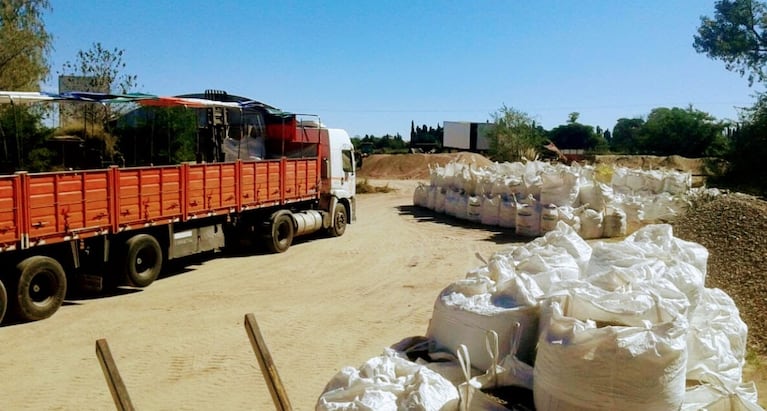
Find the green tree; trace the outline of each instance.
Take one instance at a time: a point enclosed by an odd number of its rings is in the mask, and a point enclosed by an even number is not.
[[[68,61],[63,64],[61,75],[81,76],[87,79],[86,85],[90,89],[85,91],[91,91],[121,93],[129,93],[137,84],[137,76],[123,72],[128,65],[123,61],[125,51],[116,47],[111,49],[105,47],[99,42],[94,42],[89,50],[79,50],[74,62]]]
[[[723,61],[727,70],[737,72],[742,76],[746,76],[750,86],[755,81],[764,81],[767,77],[764,67],[767,62],[767,7],[761,2],[750,0],[720,0],[715,3],[715,11],[713,19],[703,15],[697,33],[694,37],[693,46],[697,52],[706,54],[710,58]]]
[[[545,141],[545,134],[542,128],[536,126],[534,121],[524,112],[503,105],[498,111],[492,114],[493,126],[489,128],[488,132],[490,147],[489,154],[492,159],[498,161],[519,161],[524,158],[531,160],[539,154],[539,149]]]
[[[42,16],[45,11],[51,9],[48,0],[0,0],[0,90],[39,91],[39,85],[47,76],[49,72],[48,55],[51,49],[52,37],[46,30]],[[26,168],[30,162],[26,159],[32,150],[37,150],[33,169],[37,171],[46,167],[45,162],[53,155],[45,146],[45,137],[50,131],[43,128],[40,121],[42,112],[39,108],[22,105],[0,105],[0,166],[5,172]]]
[[[51,49],[52,37],[46,30],[42,16],[45,10],[50,10],[49,0],[0,0],[0,90],[12,90],[31,91],[38,90],[40,82],[46,78],[49,72],[48,54]]]
[[[42,112],[26,106],[8,106],[0,116],[0,137],[2,137],[2,148],[0,148],[4,158],[0,162],[1,172],[11,172],[15,170],[42,171],[48,170],[56,154],[46,144],[47,139],[51,136],[51,130],[42,126]]]
[[[612,151],[625,154],[636,154],[639,149],[639,133],[645,122],[642,118],[634,118],[630,119],[624,118],[617,119],[617,122],[613,129],[610,147]]]
[[[577,121],[580,113],[570,113],[567,124],[558,126],[551,130],[548,134],[550,140],[560,149],[581,149],[595,151],[605,151],[607,148],[607,141],[605,140],[601,130],[597,131],[592,126],[579,123]]]
[[[707,113],[697,110],[691,106],[686,109],[678,108],[656,108],[652,110],[639,132],[639,148],[642,153],[660,155],[679,155],[687,157],[717,156],[725,154],[724,149],[726,145],[723,133],[725,125]]]
[[[767,195],[767,170],[764,166],[764,162],[767,157],[767,97],[763,93],[753,107],[743,112],[741,124],[732,131],[732,149],[727,157],[730,165],[724,180],[739,189],[761,195]]]
[[[124,50],[116,48],[105,48],[100,42],[94,42],[89,50],[79,50],[74,61],[68,61],[63,64],[60,75],[79,78],[78,85],[86,87],[84,91],[127,94],[136,86],[137,76],[125,73],[126,64],[123,59],[125,54]],[[73,127],[70,132],[87,140],[96,142],[100,141],[102,155],[106,159],[115,153],[107,148],[114,146],[111,142],[113,138],[109,132],[105,132],[106,126],[113,115],[113,110],[130,107],[127,105],[115,105],[109,104],[102,106],[91,104],[69,105],[61,107],[62,122]]]

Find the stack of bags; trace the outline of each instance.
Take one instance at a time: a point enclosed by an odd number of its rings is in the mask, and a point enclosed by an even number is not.
[[[721,290],[704,288],[708,252],[704,247],[674,237],[671,226],[662,224],[643,227],[622,241],[590,245],[570,226],[560,221],[555,229],[528,243],[493,254],[485,263],[445,288],[438,296],[425,337],[398,344],[384,354],[411,363],[412,374],[398,376],[404,381],[418,381],[391,398],[392,409],[454,410],[475,409],[603,410],[689,410],[698,409],[759,410],[755,385],[742,380],[747,330],[732,299]],[[316,408],[325,410],[360,409],[366,398],[380,398],[391,386],[393,380],[370,376],[371,384],[364,387],[344,376],[362,374],[367,365],[358,372],[351,368],[342,370],[325,389]]]
[[[514,228],[519,235],[536,237],[554,229],[558,221],[563,221],[574,228],[585,239],[621,237],[631,233],[645,225],[668,222],[686,210],[689,204],[687,197],[691,190],[692,173],[669,170],[639,170],[620,167],[597,173],[595,167],[587,166],[555,164],[533,161],[525,163],[497,163],[484,168],[454,162],[430,169],[430,183],[418,185],[414,193],[413,204],[458,218],[487,225]]]

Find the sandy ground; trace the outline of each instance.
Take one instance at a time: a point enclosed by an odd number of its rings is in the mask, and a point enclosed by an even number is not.
[[[0,327],[0,410],[103,410],[115,407],[95,353],[95,340],[105,337],[137,410],[267,410],[274,407],[243,325],[244,314],[254,313],[295,410],[312,410],[327,381],[344,365],[357,366],[405,337],[425,334],[437,294],[447,285],[481,264],[474,253],[488,256],[515,237],[483,228],[450,224],[411,207],[415,181],[390,181],[397,193],[360,195],[358,202],[358,219],[341,238],[302,238],[283,255],[222,256],[193,261],[142,290],[123,289],[115,295],[67,302],[52,318],[33,323]]]
[[[357,366],[405,337],[425,334],[435,298],[444,287],[480,265],[476,252],[486,257],[513,242],[525,241],[507,232],[468,225],[412,208],[412,194],[417,181],[368,181],[376,185],[388,184],[400,190],[386,194],[359,195],[358,219],[341,238],[301,238],[283,255],[220,256],[187,261],[144,290],[122,289],[115,295],[69,301],[51,318],[34,323],[4,326],[0,331],[0,410],[100,410],[115,409],[95,352],[95,340],[106,337],[135,408],[146,410],[263,410],[275,409],[243,326],[244,314],[254,313],[295,410],[312,410],[327,381],[344,365]]]

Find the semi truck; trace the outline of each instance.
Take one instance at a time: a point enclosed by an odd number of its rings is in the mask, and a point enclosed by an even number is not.
[[[105,168],[32,173],[22,171],[0,176],[0,320],[12,318],[21,322],[41,320],[55,314],[67,295],[68,285],[85,283],[99,289],[123,285],[143,288],[153,283],[168,260],[221,249],[237,244],[265,245],[272,252],[281,253],[288,250],[295,237],[325,230],[332,238],[343,235],[347,226],[356,219],[354,149],[349,136],[343,129],[326,128],[319,120],[302,121],[302,115],[284,112],[255,101],[223,101],[213,99],[79,93],[60,95],[0,91],[0,103],[21,104],[26,102],[80,100],[105,104],[132,99],[141,106],[183,105],[198,112],[201,140],[196,161],[173,165],[133,167],[110,166]],[[259,156],[239,155],[233,158],[224,152],[231,129],[243,130],[247,127],[252,133],[237,140],[238,144],[256,140],[261,148]],[[238,124],[230,124],[228,119],[238,119]]]

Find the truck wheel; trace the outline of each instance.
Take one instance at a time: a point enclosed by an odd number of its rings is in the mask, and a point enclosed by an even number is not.
[[[281,253],[287,251],[290,246],[291,246],[294,235],[294,227],[292,219],[289,214],[281,214],[276,217],[272,223],[270,232],[267,239],[267,246],[270,251],[274,253]]]
[[[347,213],[346,209],[344,205],[339,203],[335,207],[333,214],[332,221],[332,226],[328,228],[328,233],[334,237],[338,237],[344,234],[346,228],[347,222]]]
[[[126,243],[126,251],[124,255],[123,266],[123,272],[128,283],[133,286],[142,288],[151,285],[157,278],[161,270],[163,261],[162,251],[159,242],[152,235],[140,234],[129,239]]]
[[[2,321],[6,312],[7,308],[7,293],[5,287],[2,282],[1,280],[0,282],[0,323],[2,323]]]
[[[41,256],[34,256],[26,259],[17,265],[19,276],[16,286],[16,293],[14,301],[15,311],[21,321],[35,321],[47,318],[54,314],[62,304],[66,295],[67,285],[66,277],[62,266],[55,260],[49,257]]]

